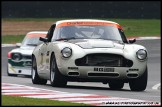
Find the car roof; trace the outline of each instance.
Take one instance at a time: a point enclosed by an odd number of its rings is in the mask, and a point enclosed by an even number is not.
[[[34,37],[45,37],[47,35],[47,31],[31,31],[33,32],[28,32],[26,35],[26,36],[31,38]]]
[[[84,22],[88,21],[89,23],[89,21],[96,22],[104,22],[111,23],[118,24],[118,23],[111,21],[104,20],[92,19],[72,19],[68,20],[61,20],[56,22],[56,24],[59,24],[65,22],[75,22],[79,21],[77,22],[82,21],[80,22],[84,21],[82,22],[86,21]]]
[[[118,23],[111,21],[104,20],[90,19],[73,19],[69,20],[61,20],[56,22],[56,26],[57,28],[63,26],[70,26],[70,24],[73,25],[86,25],[87,22],[87,25],[96,25],[94,24],[99,25],[106,25],[115,26],[121,29],[123,29],[121,27]]]

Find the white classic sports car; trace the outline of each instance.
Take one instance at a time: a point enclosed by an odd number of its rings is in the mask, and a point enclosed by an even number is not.
[[[100,20],[82,19],[78,20],[66,20],[58,21],[51,26],[48,32],[47,37],[44,38],[40,37],[40,41],[43,41],[44,43],[37,46],[34,50],[32,56],[32,80],[33,84],[46,84],[49,79],[51,84],[51,85],[61,87],[66,86],[68,81],[87,82],[101,82],[105,84],[109,84],[110,89],[120,89],[124,87],[124,83],[129,83],[131,90],[136,91],[142,91],[146,89],[147,83],[147,51],[145,47],[140,45],[134,44],[135,40],[127,40],[125,36],[121,26],[115,22],[109,21]]]
[[[13,49],[9,52],[8,53],[8,59],[7,72],[8,76],[16,76],[20,74],[20,75],[24,75],[31,76],[31,69],[32,63],[31,56],[34,49],[38,44],[42,43],[43,42],[39,41],[39,37],[45,37],[47,34],[47,32],[41,31],[35,31],[27,33],[21,45],[19,44],[17,44],[21,46],[20,47],[15,49]]]

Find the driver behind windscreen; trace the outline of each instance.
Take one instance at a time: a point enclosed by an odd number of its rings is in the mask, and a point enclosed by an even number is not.
[[[61,38],[73,38],[74,37],[75,39],[76,35],[75,34],[77,29],[76,28],[75,26],[64,26],[66,27],[62,27],[61,30]]]

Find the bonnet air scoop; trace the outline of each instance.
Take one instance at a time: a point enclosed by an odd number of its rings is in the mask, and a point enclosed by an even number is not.
[[[114,43],[112,41],[102,40],[89,40],[88,43],[92,48],[113,48],[114,47]]]
[[[85,49],[96,48],[111,48],[115,47],[113,42],[112,41],[104,40],[98,40],[94,39],[96,40],[86,40],[79,42],[75,43],[75,44],[80,46],[81,47]]]

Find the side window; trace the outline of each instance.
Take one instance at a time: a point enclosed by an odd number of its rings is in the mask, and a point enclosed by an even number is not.
[[[53,33],[55,29],[56,24],[52,25],[48,31],[46,38],[48,38],[48,40],[50,43],[53,35]]]
[[[55,28],[52,38],[51,42],[52,41],[55,41],[56,39],[60,39],[60,28]]]

